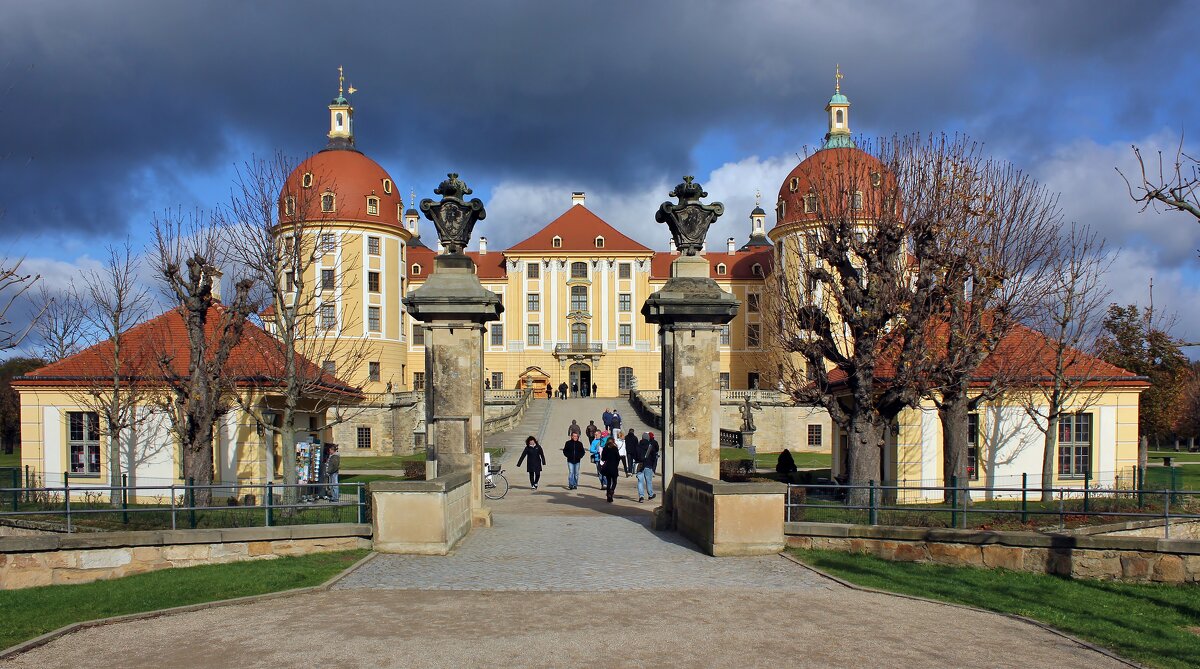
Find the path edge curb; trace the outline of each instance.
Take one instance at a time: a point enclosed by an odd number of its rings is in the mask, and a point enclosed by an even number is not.
[[[63,636],[94,627],[125,622],[148,619],[233,605],[249,604],[300,595],[327,591],[355,570],[377,557],[378,553],[372,551],[365,556],[323,583],[319,585],[221,600],[213,601],[97,619],[72,623],[5,649],[0,649],[0,661],[7,660],[47,644]]]
[[[1016,614],[993,611],[968,605],[878,589],[852,583],[806,563],[787,552],[780,552],[780,556],[789,561],[820,576],[853,590],[869,593],[889,596],[962,609],[992,615],[1001,616],[1040,628],[1089,650],[1096,652],[1135,669],[1149,669],[1148,667],[1118,655],[1112,651],[1062,631],[1038,620]]]

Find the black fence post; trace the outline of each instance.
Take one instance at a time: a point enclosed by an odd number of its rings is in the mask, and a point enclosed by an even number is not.
[[[869,481],[869,525],[875,525],[878,523],[878,519],[876,487],[876,483],[874,479]]]
[[[127,525],[129,521],[128,510],[128,474],[122,474],[122,490],[121,494],[122,508],[122,522]]]
[[[12,509],[15,513],[18,509],[20,494],[20,472],[19,468],[13,468],[11,472],[12,486]]]
[[[266,513],[266,526],[270,528],[273,524],[273,511],[272,507],[273,501],[273,482],[268,481],[266,487],[265,501]]]
[[[1089,504],[1090,490],[1090,468],[1084,472],[1084,486],[1083,509],[1085,517],[1089,512],[1090,508]]]
[[[1135,466],[1135,485],[1137,489],[1138,508],[1144,508],[1144,493],[1145,485],[1144,481],[1145,473],[1145,468],[1140,466]]]
[[[358,489],[358,523],[363,524],[367,523],[366,514],[366,489],[365,484],[360,483]]]
[[[951,527],[958,527],[958,501],[957,478],[955,474],[950,477],[951,495]]]
[[[1028,523],[1029,519],[1027,494],[1028,490],[1027,473],[1022,473],[1022,485],[1021,508],[1021,521],[1023,524]]]
[[[189,477],[188,480],[187,494],[189,517],[189,522],[190,528],[194,529],[197,527],[197,523],[195,503],[195,482],[193,477]]]

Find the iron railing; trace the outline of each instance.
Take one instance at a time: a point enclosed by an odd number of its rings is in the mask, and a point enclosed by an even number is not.
[[[235,483],[116,486],[71,485],[70,474],[63,474],[63,486],[0,487],[0,524],[63,532],[198,528],[222,528],[329,523],[367,523],[369,516],[365,483],[340,483],[338,501],[332,501],[332,487],[319,484]],[[197,503],[206,493],[210,499],[207,504]]]
[[[555,345],[554,350],[554,355],[575,354],[598,354],[603,353],[603,343],[560,343]]]
[[[1030,530],[1046,532],[1085,532],[1094,525],[1139,521],[1156,528],[1161,521],[1163,536],[1169,538],[1172,523],[1200,520],[1200,491],[1177,488],[1178,474],[1159,467],[1096,476],[1105,483],[1096,485],[1088,475],[1076,485],[1060,485],[1044,488],[1030,482],[1028,475],[1020,475],[1020,485],[982,486],[953,478],[948,486],[939,482],[886,484],[873,481],[846,484],[835,482],[788,484],[784,521],[935,527]],[[1042,502],[1043,492],[1048,492],[1052,501]]]

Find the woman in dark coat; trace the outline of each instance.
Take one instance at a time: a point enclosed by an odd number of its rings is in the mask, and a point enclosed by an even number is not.
[[[605,478],[607,501],[611,502],[613,501],[617,478],[622,459],[613,437],[608,437],[600,454],[601,466],[601,472]]]
[[[525,447],[517,463],[517,467],[521,466],[522,462],[527,461],[526,465],[531,485],[531,490],[537,490],[542,469],[546,462],[544,452],[542,448],[535,437],[531,435],[527,438]]]

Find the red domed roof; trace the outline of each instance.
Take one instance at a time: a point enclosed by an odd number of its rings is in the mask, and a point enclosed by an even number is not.
[[[303,161],[288,178],[281,194],[281,211],[287,212],[285,199],[289,194],[296,197],[298,215],[310,219],[326,216],[332,220],[388,224],[402,227],[401,198],[388,173],[372,159],[354,149],[328,149],[320,152]],[[320,197],[328,191],[335,195],[333,212],[322,214]],[[373,197],[380,199],[375,213],[370,213],[368,200]]]
[[[852,187],[861,192],[882,185],[884,174],[888,174],[887,182],[894,187],[895,179],[878,158],[860,149],[852,147],[822,149],[805,158],[791,171],[780,187],[777,205],[777,219],[776,226],[803,221],[817,221],[820,213],[812,211],[806,213],[804,198],[811,192],[822,195],[832,192],[846,192]],[[874,198],[865,198],[868,210]],[[782,212],[778,203],[783,203]]]

